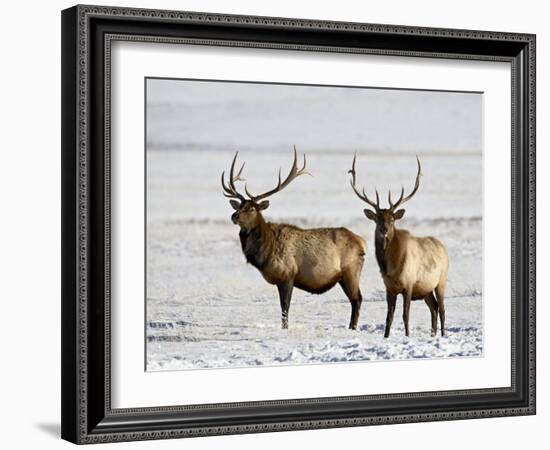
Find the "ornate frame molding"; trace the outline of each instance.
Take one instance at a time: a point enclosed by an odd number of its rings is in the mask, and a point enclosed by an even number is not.
[[[63,160],[63,221],[65,229],[63,240],[63,378],[72,380],[63,388],[62,437],[77,443],[89,443],[321,428],[535,414],[535,54],[535,35],[523,34],[294,19],[91,6],[77,6],[63,12]],[[110,399],[110,86],[111,43],[117,40],[226,46],[443,58],[506,61],[512,63],[512,132],[513,176],[512,195],[518,198],[512,205],[512,289],[513,307],[512,384],[511,388],[352,397],[341,397],[286,401],[112,410]],[[288,407],[292,405],[323,404],[356,400],[371,401],[396,399],[413,402],[424,397],[466,397],[516,393],[522,388],[520,398],[504,407],[499,406],[443,411],[382,414],[371,413],[360,416],[332,417],[237,424],[169,426],[167,420],[173,414],[230,407]],[[291,32],[318,30],[332,33],[343,38],[350,34],[376,38],[377,46],[345,46],[314,43],[255,41],[228,38],[155,36],[132,32],[113,32],[109,29],[91,30],[99,19],[121,23],[122,29],[128,21],[146,26],[153,22],[172,27],[198,26],[209,30],[218,29],[244,28],[250,33],[263,30],[280,37]],[[95,132],[93,97],[97,95],[97,75],[104,70],[102,103],[104,122],[101,128],[103,155],[101,162],[102,179],[97,178],[97,168],[91,164],[91,145]],[[96,283],[98,258],[90,234],[99,230],[97,221],[102,221],[102,285],[103,308],[102,325],[91,319],[96,307],[91,291],[98,293]],[[90,380],[90,367],[98,363],[90,358],[90,349],[96,349],[102,341],[104,358],[102,406],[91,401],[89,396],[97,393],[97,382]],[[422,47],[418,38],[427,38],[430,43],[456,39],[460,51],[447,52],[438,50],[437,45]],[[499,42],[495,53],[484,53],[479,49],[483,42]],[[390,38],[402,41],[405,48],[385,48],[383,42]],[[525,323],[518,329],[517,311],[522,309]],[[103,47],[100,60],[96,55],[101,52],[94,41],[98,36]],[[94,207],[96,200],[101,206],[102,218]],[[515,295],[520,290],[529,294],[521,299]],[[526,341],[518,344],[517,335]],[[521,254],[514,253],[517,244]]]

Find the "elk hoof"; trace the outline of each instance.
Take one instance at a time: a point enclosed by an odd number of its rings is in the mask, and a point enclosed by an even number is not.
[[[431,337],[435,337],[436,336],[436,332],[432,330],[431,333]]]

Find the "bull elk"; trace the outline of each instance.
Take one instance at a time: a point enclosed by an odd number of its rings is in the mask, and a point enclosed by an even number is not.
[[[293,288],[298,288],[310,293],[321,294],[339,283],[351,304],[351,316],[349,328],[356,329],[362,300],[359,284],[366,248],[365,240],[345,228],[330,228],[302,229],[294,225],[266,222],[262,214],[269,206],[269,202],[266,198],[284,189],[296,178],[307,173],[305,155],[302,169],[298,168],[296,147],[294,150],[294,160],[288,176],[281,182],[281,171],[275,188],[258,195],[251,194],[246,185],[244,190],[247,197],[236,190],[235,182],[242,179],[243,164],[237,174],[234,173],[238,152],[234,156],[231,166],[227,186],[225,180],[225,172],[222,173],[221,180],[224,196],[230,198],[229,202],[235,211],[231,217],[232,222],[240,227],[239,236],[243,253],[247,262],[257,268],[268,283],[277,286],[282,314],[282,329],[288,329],[288,316]]]
[[[364,189],[360,192],[356,186],[356,154],[352,163],[350,184],[356,195],[375,210],[364,209],[364,215],[376,223],[375,238],[375,255],[386,288],[387,314],[384,337],[389,337],[395,309],[396,299],[400,293],[403,297],[403,318],[406,336],[409,336],[409,313],[411,300],[424,299],[431,313],[431,334],[435,337],[437,326],[437,316],[439,312],[441,335],[445,335],[445,312],[444,299],[448,268],[448,256],[446,248],[440,241],[433,237],[417,237],[405,230],[395,228],[395,221],[401,219],[405,213],[405,209],[397,209],[414,196],[419,188],[421,172],[420,162],[417,156],[418,171],[414,188],[409,195],[404,196],[404,186],[396,203],[392,203],[391,190],[388,195],[389,208],[385,209],[380,208],[379,194],[376,189],[376,203],[368,198]]]

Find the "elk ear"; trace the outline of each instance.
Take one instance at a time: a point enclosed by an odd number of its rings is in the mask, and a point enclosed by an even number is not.
[[[395,220],[397,220],[402,218],[405,212],[405,210],[403,209],[401,209],[397,211],[393,214]]]
[[[240,207],[240,202],[239,202],[236,200],[229,200],[230,203],[233,208],[233,209],[238,210]]]
[[[364,213],[367,218],[373,221],[376,221],[377,215],[376,217],[376,213],[368,209],[364,209]]]
[[[267,209],[269,206],[269,202],[268,200],[264,200],[258,204],[258,209],[259,211]]]

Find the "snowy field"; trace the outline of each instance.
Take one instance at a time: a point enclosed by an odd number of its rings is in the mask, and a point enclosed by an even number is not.
[[[365,145],[371,140],[364,133],[377,133],[364,127],[344,146],[338,147],[338,138],[319,139],[319,127],[303,128],[300,136],[289,131],[288,143],[275,150],[265,145],[251,150],[264,136],[265,125],[252,126],[240,154],[241,160],[247,161],[244,173],[251,190],[261,191],[273,187],[279,166],[288,171],[292,156],[292,144],[296,143],[299,153],[308,153],[308,168],[314,177],[301,177],[270,199],[271,205],[264,215],[267,220],[286,222],[303,227],[344,226],[365,238],[368,246],[361,282],[363,300],[358,331],[347,330],[351,306],[338,285],[323,295],[311,295],[295,288],[290,309],[288,330],[280,330],[280,306],[276,287],[266,283],[256,269],[246,263],[240,247],[237,227],[229,220],[233,211],[221,192],[219,176],[229,165],[236,147],[234,137],[226,136],[218,143],[219,136],[231,129],[241,132],[238,126],[223,128],[224,132],[205,134],[193,144],[175,124],[195,121],[192,128],[201,131],[200,112],[185,120],[185,100],[173,98],[169,104],[163,103],[161,89],[156,97],[149,96],[147,171],[147,231],[146,366],[149,371],[294,364],[456,357],[477,357],[483,354],[482,255],[482,163],[479,125],[464,125],[467,139],[458,142],[455,135],[441,152],[437,139],[445,141],[445,124],[435,128],[436,139],[416,145],[406,142],[392,142],[391,133],[385,133],[392,150]],[[385,293],[374,255],[374,225],[363,216],[364,204],[350,191],[348,170],[355,150],[359,153],[357,168],[358,181],[371,195],[377,185],[385,205],[388,187],[397,195],[402,183],[410,191],[416,174],[415,153],[421,158],[423,173],[419,193],[405,206],[406,215],[397,225],[419,235],[432,235],[441,240],[449,249],[450,263],[446,300],[446,337],[430,337],[430,312],[423,301],[413,301],[411,308],[411,338],[405,337],[401,317],[403,300],[399,297],[390,339],[383,339],[386,310]],[[447,106],[449,117],[460,126],[460,111],[477,111],[479,104],[468,99],[458,112]],[[233,104],[218,126],[236,121]],[[179,135],[180,148],[173,143],[163,146],[161,137]],[[429,117],[440,121],[441,109]],[[212,107],[203,106],[208,117],[212,117]],[[200,149],[200,140],[205,141],[205,149]]]
[[[476,356],[482,353],[481,240],[481,218],[479,214],[480,158],[475,156],[422,157],[424,176],[416,199],[410,201],[401,225],[416,234],[436,236],[447,245],[450,257],[450,269],[446,300],[448,337],[430,338],[430,312],[422,300],[411,306],[412,337],[404,337],[399,299],[390,340],[382,339],[386,308],[384,289],[374,257],[373,226],[363,215],[364,206],[350,190],[346,174],[349,159],[339,155],[311,156],[309,166],[315,178],[303,177],[273,199],[265,215],[267,219],[295,224],[302,227],[345,226],[366,238],[368,247],[361,287],[365,299],[362,306],[359,332],[347,330],[351,306],[338,285],[323,295],[312,295],[295,289],[291,305],[289,331],[280,331],[280,309],[276,288],[266,283],[256,269],[246,263],[239,244],[238,228],[229,221],[232,209],[219,192],[218,180],[211,180],[210,192],[180,178],[181,173],[194,173],[197,184],[202,185],[201,171],[211,162],[221,169],[232,155],[214,153],[158,151],[148,155],[148,178],[147,315],[147,365],[149,370],[260,365],[272,364],[454,356]],[[401,175],[393,174],[395,192],[398,180],[403,179],[411,185],[414,178],[414,156],[394,157],[390,164],[384,158],[368,157],[373,167],[382,168],[389,164]],[[273,174],[281,155],[254,157],[255,179],[275,180]],[[385,186],[385,174],[362,173],[379,186]],[[457,166],[464,172],[460,185],[449,186],[448,180],[454,180]],[[444,186],[432,182],[435,169]]]

